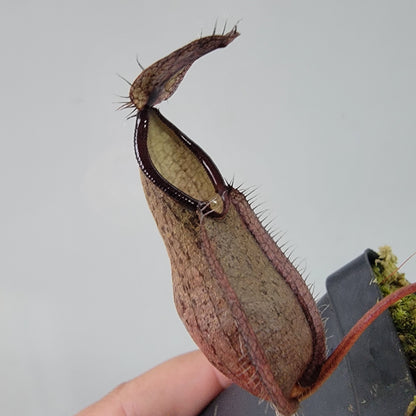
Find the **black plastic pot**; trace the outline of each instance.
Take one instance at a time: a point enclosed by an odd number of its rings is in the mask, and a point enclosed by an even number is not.
[[[403,416],[410,402],[416,394],[416,388],[405,359],[389,312],[385,311],[363,334],[327,382],[312,396],[303,402],[298,413],[305,416]],[[328,353],[332,352],[356,321],[382,297],[375,281],[371,267],[377,255],[373,250],[366,250],[363,254],[327,278],[326,284],[327,292],[318,303],[326,324]],[[259,399],[234,385],[221,393],[199,416],[275,416],[274,411],[267,402],[260,403]]]

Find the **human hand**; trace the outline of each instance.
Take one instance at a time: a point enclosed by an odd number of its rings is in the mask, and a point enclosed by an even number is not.
[[[100,400],[80,412],[75,416],[197,416],[209,402],[223,390],[231,384],[230,380],[213,367],[200,351],[194,351],[174,358],[129,381],[122,384]]]

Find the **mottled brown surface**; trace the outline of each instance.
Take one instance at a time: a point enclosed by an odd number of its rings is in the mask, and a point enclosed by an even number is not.
[[[204,222],[210,246],[207,256],[213,256],[220,264],[231,288],[235,292],[251,326],[271,367],[275,379],[286,396],[288,396],[294,384],[304,372],[312,354],[313,349],[311,331],[302,309],[291,288],[276,270],[240,217],[233,204],[236,198],[240,199],[242,194],[233,189],[230,196],[231,206],[227,214],[222,221],[206,218]],[[301,344],[302,348],[292,347]],[[252,218],[256,216],[251,212]]]
[[[297,409],[297,402],[289,399],[291,390],[310,364],[313,355],[314,341],[308,320],[297,297],[275,268],[233,205],[233,199],[241,204],[242,193],[231,190],[231,206],[223,220],[207,217],[199,218],[198,214],[183,207],[173,199],[169,197],[142,175],[142,180],[148,202],[164,241],[171,261],[175,303],[179,314],[189,332],[197,344],[212,363],[235,382],[256,396],[269,400],[284,414],[291,414]]]
[[[216,35],[216,34],[198,39],[186,45],[154,63],[140,74],[133,83],[130,90],[130,98],[131,102],[140,112],[146,105],[153,106],[169,98],[175,91],[193,62],[202,56],[218,48],[225,47],[235,39],[239,35],[235,26],[231,31],[223,35]]]
[[[285,281],[290,287],[301,307],[309,324],[311,331],[313,349],[311,359],[301,378],[297,381],[303,386],[311,386],[317,378],[326,356],[325,332],[321,317],[314,300],[305,282],[300,274],[276,243],[264,229],[261,223],[253,213],[251,208],[243,194],[233,190],[233,203],[246,227],[254,237],[258,245],[265,254],[273,266],[277,273],[284,277]]]

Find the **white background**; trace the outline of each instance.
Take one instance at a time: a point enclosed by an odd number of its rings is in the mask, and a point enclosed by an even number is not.
[[[139,73],[136,55],[145,67],[202,34],[211,34],[216,18],[220,29],[227,19],[229,29],[238,19],[241,36],[225,49],[214,52],[194,64],[175,96],[160,106],[162,113],[209,152],[227,179],[258,188],[259,200],[269,209],[275,228],[287,232],[285,238],[306,267],[317,298],[325,292],[325,277],[370,247],[374,249],[389,243],[401,261],[416,249],[415,229],[416,37],[416,2],[375,0],[199,1],[2,1],[0,8],[0,159],[1,165],[0,286],[0,414],[5,415],[71,415],[121,383],[172,356],[196,348],[176,314],[172,300],[169,264],[165,249],[144,200],[132,144],[134,120],[126,120],[127,112],[115,111],[120,95],[127,95],[129,87],[117,74],[132,81]],[[416,281],[416,260],[404,267],[410,281]]]

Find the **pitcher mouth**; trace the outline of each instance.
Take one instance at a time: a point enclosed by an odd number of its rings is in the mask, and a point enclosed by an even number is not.
[[[228,195],[230,187],[226,183],[212,159],[194,142],[162,115],[159,110],[146,106],[137,115],[134,141],[136,157],[140,167],[145,175],[149,179],[165,193],[187,208],[210,216],[221,217],[226,214],[229,203]]]

